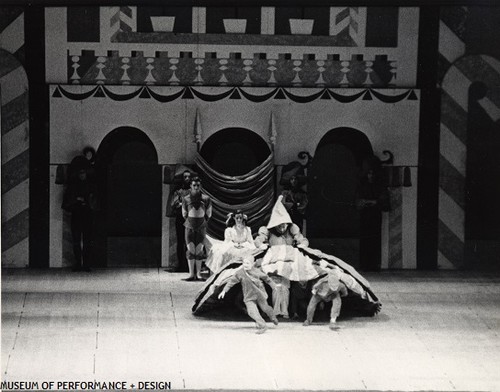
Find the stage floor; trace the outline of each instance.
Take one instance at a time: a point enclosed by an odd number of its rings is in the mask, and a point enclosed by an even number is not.
[[[191,313],[194,296],[203,284],[180,281],[188,274],[168,273],[161,269],[102,269],[88,273],[63,270],[2,270],[2,340],[1,351],[2,381],[35,381],[40,382],[75,381],[126,382],[128,388],[137,388],[139,382],[166,382],[174,389],[335,390],[391,390],[500,391],[500,274],[447,271],[426,272],[402,271],[365,274],[383,305],[381,314],[373,318],[340,319],[340,331],[330,331],[325,323],[305,327],[299,322],[284,322],[276,327],[270,324],[266,334],[257,335],[252,321],[195,318]]]

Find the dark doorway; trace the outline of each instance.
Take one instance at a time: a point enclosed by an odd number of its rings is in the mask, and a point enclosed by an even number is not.
[[[367,137],[360,131],[349,128],[337,128],[328,132],[321,140],[317,147],[308,176],[308,195],[309,201],[307,213],[307,235],[313,247],[317,247],[328,253],[336,255],[355,267],[359,267],[359,241],[360,225],[359,212],[355,207],[356,189],[358,184],[360,171],[363,160],[373,155],[372,147]]]
[[[257,134],[247,129],[241,128],[227,128],[217,132],[208,138],[201,148],[200,154],[210,165],[214,169],[220,173],[234,176],[246,174],[260,165],[269,157],[270,151],[269,147],[265,141]]]
[[[96,218],[95,237],[95,256],[97,265],[112,267],[138,266],[145,267],[156,267],[161,265],[161,246],[162,196],[161,168],[158,164],[157,152],[150,139],[140,130],[130,127],[120,127],[109,133],[102,141],[96,155],[96,170],[100,193],[101,209]]]

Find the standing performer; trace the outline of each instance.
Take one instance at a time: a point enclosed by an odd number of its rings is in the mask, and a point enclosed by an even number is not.
[[[212,205],[209,197],[201,193],[201,180],[197,177],[192,177],[190,181],[190,193],[182,199],[182,215],[184,218],[185,236],[187,248],[187,257],[189,272],[189,277],[183,280],[189,281],[204,280],[200,274],[204,255],[204,243],[206,236],[206,231],[207,223],[212,214]]]
[[[70,177],[63,198],[62,208],[71,213],[71,229],[73,250],[75,261],[73,271],[85,271],[90,272],[90,254],[92,227],[92,204],[93,194],[95,195],[93,184],[88,180],[87,171],[83,166],[76,173],[76,177]]]
[[[183,179],[181,186],[175,190],[171,200],[171,206],[175,215],[175,223],[177,243],[177,257],[178,261],[176,269],[176,272],[187,272],[188,270],[186,255],[185,230],[184,223],[185,221],[182,212],[182,199],[189,194],[190,190],[191,171],[185,170],[182,175]]]

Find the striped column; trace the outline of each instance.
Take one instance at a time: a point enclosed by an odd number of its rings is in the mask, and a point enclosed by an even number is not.
[[[439,38],[439,50],[438,72],[441,79],[452,64],[459,58],[465,54],[466,48],[464,41],[464,36],[465,26],[468,15],[468,7],[443,7],[440,17]]]
[[[403,268],[403,246],[402,223],[402,204],[403,200],[402,195],[402,187],[390,188],[391,206],[391,210],[389,213],[389,241],[388,264],[388,269],[399,269]]]
[[[2,177],[1,181],[2,195],[1,203],[2,211],[2,267],[24,267],[28,265],[29,251],[29,117],[28,84],[27,76],[20,62],[10,53],[0,48],[0,90],[1,112],[1,147]]]
[[[22,7],[0,7],[0,13],[2,16],[0,19],[0,48],[1,48],[12,54],[22,63],[24,60],[24,13]]]
[[[461,58],[450,67],[445,76],[442,83],[440,138],[439,210],[438,245],[438,267],[451,269],[463,267],[464,257],[465,231],[465,183],[466,175],[468,100],[469,88],[473,82],[482,82],[487,86],[500,86],[500,62],[490,56],[474,55]],[[487,91],[487,95],[478,102],[494,122],[500,120],[500,98]]]

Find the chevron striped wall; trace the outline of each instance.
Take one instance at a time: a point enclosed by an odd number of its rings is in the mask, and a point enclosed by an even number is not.
[[[437,266],[442,269],[452,269],[464,267],[465,233],[465,195],[467,148],[468,98],[469,88],[473,82],[483,82],[488,86],[499,85],[500,63],[492,57],[476,55],[467,56],[467,48],[466,35],[468,23],[471,23],[471,11],[470,7],[442,7],[440,14],[438,73],[441,86],[440,154],[439,162],[438,245]],[[491,92],[479,102],[494,122],[500,117],[499,103]]]
[[[438,78],[441,82],[445,74],[450,67],[452,63],[465,54],[466,50],[465,39],[465,26],[469,15],[469,11],[467,7],[444,7],[440,13],[439,40],[438,76]]]
[[[453,63],[446,73],[442,83],[440,139],[439,214],[438,241],[438,268],[449,269],[464,267],[465,228],[465,192],[467,145],[467,129],[469,98],[469,88],[473,82],[482,82],[487,86],[500,86],[500,62],[492,57],[483,55],[473,55],[462,57]],[[478,102],[494,122],[500,118],[500,97],[487,91],[487,95]]]
[[[1,111],[1,153],[2,175],[1,179],[2,197],[1,201],[2,213],[2,267],[26,267],[29,262],[29,127],[28,82],[26,73],[23,67],[24,55],[24,16],[22,8],[0,8],[0,89]]]

